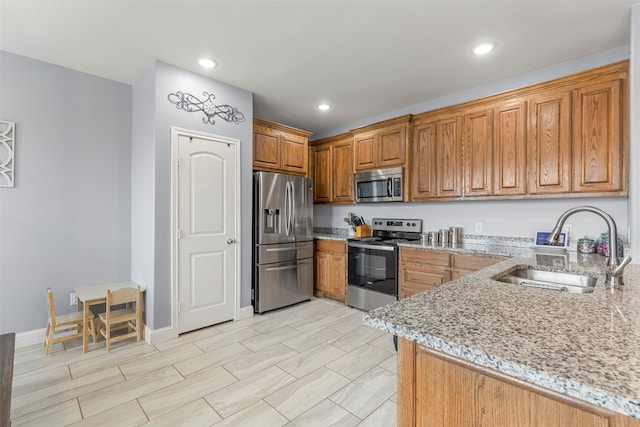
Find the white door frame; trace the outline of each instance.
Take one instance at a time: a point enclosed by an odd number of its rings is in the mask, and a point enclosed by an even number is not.
[[[240,140],[233,138],[171,126],[171,133],[171,248],[171,325],[176,334],[179,329],[178,320],[178,249],[178,228],[177,224],[178,214],[178,173],[179,135],[189,136],[208,139],[214,139],[219,142],[236,145],[236,155],[234,160],[236,168],[236,210],[238,217],[235,229],[236,243],[234,247],[236,259],[236,284],[234,292],[234,320],[238,320],[240,315],[241,291],[241,247],[242,243],[241,232],[241,187]]]

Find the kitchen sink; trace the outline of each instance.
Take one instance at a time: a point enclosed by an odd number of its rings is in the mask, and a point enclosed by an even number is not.
[[[514,284],[523,286],[540,288],[558,291],[565,291],[571,293],[589,293],[593,292],[597,281],[597,277],[584,273],[580,273],[564,271],[550,271],[544,270],[531,266],[518,266],[520,267],[496,275],[493,279],[501,282]]]

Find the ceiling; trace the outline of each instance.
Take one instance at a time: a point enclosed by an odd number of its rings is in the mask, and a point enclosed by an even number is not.
[[[145,67],[156,59],[254,93],[254,115],[321,134],[362,119],[594,53],[629,44],[630,7],[639,0],[399,1],[313,1],[309,0],[287,1],[91,0],[0,0],[0,49],[133,85]],[[475,57],[469,50],[474,44],[484,40],[497,41],[497,50],[484,57]],[[200,56],[210,56],[220,66],[205,71],[194,60]],[[317,111],[316,104],[327,102],[334,107],[326,112]]]

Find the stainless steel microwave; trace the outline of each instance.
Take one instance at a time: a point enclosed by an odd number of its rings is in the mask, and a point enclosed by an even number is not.
[[[393,168],[359,172],[354,175],[355,197],[356,203],[371,202],[390,202],[403,201],[403,168]]]

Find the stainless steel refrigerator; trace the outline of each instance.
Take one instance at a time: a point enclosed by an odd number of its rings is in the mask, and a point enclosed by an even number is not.
[[[254,196],[254,229],[253,233],[254,247],[254,267],[252,289],[252,300],[255,312],[261,313],[311,299],[313,292],[313,194],[312,179],[285,174],[264,172],[254,172],[253,192]]]

